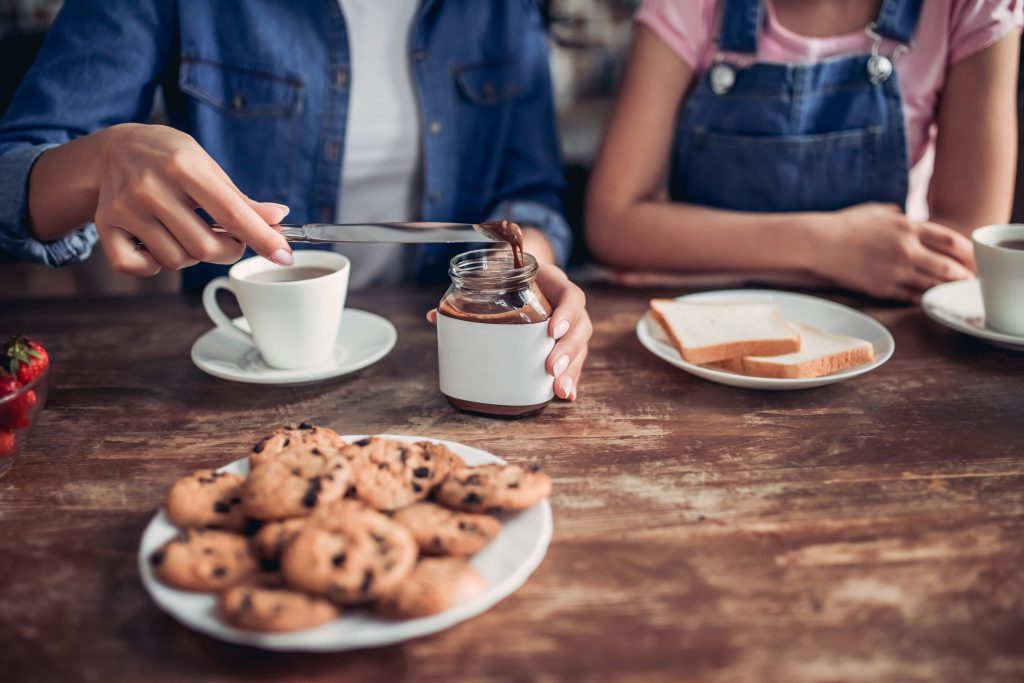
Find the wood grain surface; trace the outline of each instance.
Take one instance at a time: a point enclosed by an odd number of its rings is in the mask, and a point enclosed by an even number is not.
[[[589,290],[596,335],[576,404],[554,402],[542,415],[522,421],[501,421],[455,413],[437,392],[435,334],[422,315],[441,293],[405,290],[351,296],[350,305],[386,315],[400,335],[391,355],[357,374],[304,388],[256,387],[209,378],[190,363],[189,346],[210,325],[198,301],[180,296],[2,303],[0,332],[26,331],[46,343],[55,362],[48,405],[22,458],[0,483],[0,680],[7,681],[701,681],[1021,681],[1024,670],[1024,355],[996,349],[933,324],[916,309],[831,296],[873,314],[895,334],[896,354],[883,368],[846,383],[800,392],[758,392],[721,386],[685,374],[643,350],[633,330],[649,296],[677,293]],[[546,560],[522,589],[484,615],[435,636],[377,650],[334,654],[280,654],[221,643],[180,626],[151,602],[139,582],[135,561],[140,535],[173,480],[197,468],[229,463],[275,426],[302,420],[325,424],[343,433],[407,433],[462,441],[508,458],[540,461],[554,479],[555,536]]]

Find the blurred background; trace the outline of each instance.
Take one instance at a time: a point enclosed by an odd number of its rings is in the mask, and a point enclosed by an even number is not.
[[[583,196],[589,169],[600,141],[603,126],[629,45],[632,16],[643,0],[547,0],[542,3],[551,32],[551,64],[567,184],[564,200],[567,217],[576,236],[571,265],[579,265],[587,259],[581,231]],[[178,273],[163,273],[153,278],[139,279],[122,276],[110,270],[98,247],[89,261],[54,272],[31,264],[0,265],[0,298],[121,294],[178,291]],[[38,51],[50,22],[59,10],[62,0],[0,0],[0,116],[5,110],[17,86]],[[1024,196],[1019,158],[1014,221],[1024,221]],[[1018,108],[1024,107],[1018,86]]]

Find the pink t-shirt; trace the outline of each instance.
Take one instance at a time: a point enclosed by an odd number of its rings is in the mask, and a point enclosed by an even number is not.
[[[911,169],[907,209],[910,216],[921,220],[928,216],[927,191],[933,168],[936,106],[950,66],[988,47],[1013,30],[1020,30],[1024,20],[1021,0],[925,0],[911,50],[898,59],[895,66],[900,78],[908,138],[908,152]],[[721,0],[645,0],[636,19],[652,30],[700,76],[706,71],[715,56]],[[781,63],[808,63],[839,55],[870,52],[872,41],[863,31],[825,38],[806,37],[792,32],[778,23],[771,0],[765,0],[764,22],[758,44],[758,61]],[[887,55],[893,50],[888,40],[882,48]]]

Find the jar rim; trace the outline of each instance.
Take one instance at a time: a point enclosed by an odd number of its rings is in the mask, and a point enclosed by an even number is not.
[[[457,255],[450,260],[449,274],[454,284],[461,286],[469,286],[473,288],[507,288],[525,285],[534,278],[539,267],[535,257],[527,253],[523,254],[524,266],[518,269],[513,266],[513,257],[511,249],[502,249],[488,248],[469,251]],[[502,269],[488,269],[487,264],[502,263],[512,266]]]

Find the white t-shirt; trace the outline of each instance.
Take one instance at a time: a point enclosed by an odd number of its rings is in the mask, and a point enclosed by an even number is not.
[[[419,0],[338,0],[346,22],[349,50],[349,103],[337,216],[337,222],[348,223],[416,220],[419,216],[422,187],[422,155],[418,105],[412,81],[408,44],[413,19],[420,5]],[[342,244],[335,249],[351,259],[350,288],[399,282],[408,278],[412,271],[416,246],[388,244]]]

